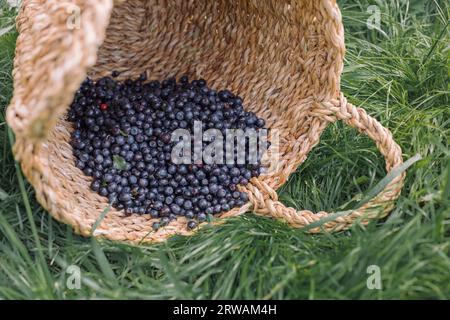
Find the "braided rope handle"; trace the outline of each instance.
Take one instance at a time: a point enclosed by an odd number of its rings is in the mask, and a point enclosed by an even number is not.
[[[255,213],[263,215],[271,216],[284,221],[295,227],[304,227],[316,222],[318,222],[327,217],[331,219],[320,226],[327,231],[339,231],[349,228],[356,220],[361,219],[361,223],[366,224],[371,219],[384,217],[393,209],[393,203],[399,196],[404,182],[405,174],[403,173],[395,178],[374,198],[366,204],[344,216],[339,216],[334,219],[329,213],[322,211],[315,213],[308,210],[302,210],[298,211],[291,207],[287,207],[279,201],[276,193],[269,185],[262,183],[258,184],[261,194],[254,196],[250,199],[253,203]],[[395,167],[403,163],[401,148],[393,139],[391,132],[380,124],[378,121],[368,115],[364,109],[356,107],[348,102],[342,94],[340,98],[319,105],[310,111],[310,116],[317,117],[328,122],[334,122],[337,120],[341,120],[348,125],[355,128],[361,133],[365,134],[375,142],[378,149],[385,159],[387,172],[389,172]],[[318,227],[313,227],[308,232],[316,233],[321,231],[322,229]],[[268,195],[269,197],[263,197],[262,194]]]

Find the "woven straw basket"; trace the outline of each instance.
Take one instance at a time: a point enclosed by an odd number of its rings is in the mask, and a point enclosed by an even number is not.
[[[391,133],[363,110],[348,103],[340,92],[340,76],[343,68],[344,34],[340,12],[335,0],[215,0],[136,0],[124,1],[102,0],[24,0],[17,20],[18,36],[14,70],[14,95],[7,112],[7,120],[16,135],[14,153],[30,183],[34,186],[38,201],[58,220],[71,225],[77,233],[136,243],[161,241],[174,234],[189,234],[183,217],[152,233],[152,219],[147,215],[126,216],[112,207],[93,233],[93,226],[108,205],[107,200],[89,189],[90,179],[74,166],[73,154],[69,142],[71,126],[65,119],[65,114],[79,86],[87,75],[95,79],[109,74],[113,70],[120,70],[122,79],[136,76],[145,71],[153,80],[186,74],[192,78],[205,78],[214,89],[228,88],[243,97],[246,108],[266,120],[267,125],[280,131],[280,160],[275,171],[251,180],[249,184],[241,189],[248,193],[250,203],[225,213],[219,217],[235,216],[249,211],[283,220],[295,227],[302,227],[326,217],[329,213],[288,208],[278,200],[276,191],[306,158],[329,123],[341,120],[372,139],[385,159],[387,172],[402,163],[401,149],[393,140]],[[347,228],[357,219],[362,223],[388,214],[400,192],[404,178],[403,174],[398,176],[375,198],[350,214],[330,221],[309,231],[338,231]]]

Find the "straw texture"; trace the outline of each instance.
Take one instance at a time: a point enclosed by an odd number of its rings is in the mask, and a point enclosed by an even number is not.
[[[285,206],[278,200],[276,191],[306,158],[308,153],[319,141],[321,134],[329,123],[340,120],[371,138],[385,158],[387,171],[402,163],[401,149],[394,141],[390,132],[363,110],[348,103],[340,91],[340,77],[345,49],[340,11],[334,0],[260,1],[155,0],[151,1],[135,0],[124,1],[100,0],[94,1],[24,0],[17,20],[18,36],[14,70],[14,95],[7,112],[7,120],[16,135],[16,143],[13,151],[27,178],[35,188],[38,201],[58,220],[71,225],[81,235],[90,235],[95,222],[108,206],[107,200],[89,189],[90,179],[74,166],[74,158],[69,143],[71,126],[64,116],[78,87],[87,75],[95,79],[109,74],[113,69],[121,72],[119,79],[134,77],[145,71],[153,80],[186,74],[193,78],[205,78],[213,88],[228,88],[243,97],[246,108],[266,120],[267,124],[280,133],[279,154],[280,160],[275,170],[252,180],[240,189],[249,194],[249,203],[225,213],[219,217],[235,216],[250,211],[284,220],[295,227],[302,227],[326,217],[326,212],[299,211]],[[110,239],[137,243],[162,241],[174,234],[189,234],[185,219],[180,218],[156,232],[151,230],[152,219],[147,215],[125,216],[123,212],[111,208],[92,234]],[[328,222],[321,227],[328,231],[347,229],[357,218],[364,224],[370,219],[387,215],[400,192],[404,178],[403,174],[396,178],[374,199],[350,215]],[[78,24],[74,28],[66,23],[78,13]],[[310,232],[318,232],[323,229],[313,228]]]

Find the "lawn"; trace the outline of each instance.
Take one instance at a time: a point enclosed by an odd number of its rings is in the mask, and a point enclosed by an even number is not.
[[[137,247],[119,243],[83,238],[74,234],[71,228],[54,220],[36,201],[34,191],[24,178],[11,153],[12,134],[5,121],[5,109],[12,95],[12,64],[16,35],[13,25],[15,10],[8,7],[5,1],[0,0],[0,157],[0,299],[82,299],[86,298],[211,299],[391,299],[450,298],[450,212],[449,109],[450,6],[446,0],[339,0],[345,26],[347,50],[341,88],[351,102],[364,108],[392,132],[403,151],[405,160],[419,153],[423,158],[408,169],[404,188],[392,214],[385,220],[372,222],[367,226],[355,225],[351,230],[333,234],[311,235],[276,221],[250,214],[229,220],[223,225],[205,228],[192,237],[175,237],[162,244]],[[294,207],[315,210],[335,210],[356,196],[372,188],[385,176],[384,161],[371,140],[340,124],[334,124],[326,130],[320,143],[282,189],[281,196],[284,202]],[[380,29],[369,29],[366,23],[374,8],[381,11]],[[380,271],[381,287],[367,286],[373,269]],[[79,288],[73,280],[73,270],[82,272]]]

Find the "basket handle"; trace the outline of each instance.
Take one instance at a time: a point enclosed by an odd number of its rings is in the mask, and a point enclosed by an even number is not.
[[[16,24],[19,34],[16,45],[16,52],[14,64],[14,95],[7,111],[7,121],[17,136],[30,139],[34,146],[39,146],[41,141],[45,139],[69,106],[78,87],[85,78],[88,68],[95,64],[99,47],[103,41],[113,5],[113,0],[85,1],[46,1],[24,0],[16,20]]]
[[[279,201],[276,192],[266,184],[260,184],[265,190],[261,190],[263,194],[270,195],[266,200],[262,195],[255,195],[250,197],[255,213],[274,217],[287,222],[294,227],[304,227],[311,225],[308,232],[317,233],[324,229],[328,231],[339,231],[349,228],[356,220],[361,218],[361,223],[366,224],[371,219],[384,217],[392,210],[394,201],[399,197],[406,173],[403,172],[397,176],[374,198],[355,210],[348,211],[343,214],[332,214],[322,211],[315,213],[308,210],[297,210],[291,207],[287,207]],[[378,149],[385,159],[387,173],[403,163],[401,148],[393,139],[391,132],[370,116],[362,108],[358,108],[351,104],[350,105],[342,94],[340,98],[320,104],[310,111],[310,115],[329,122],[340,120],[366,135],[374,141]]]

